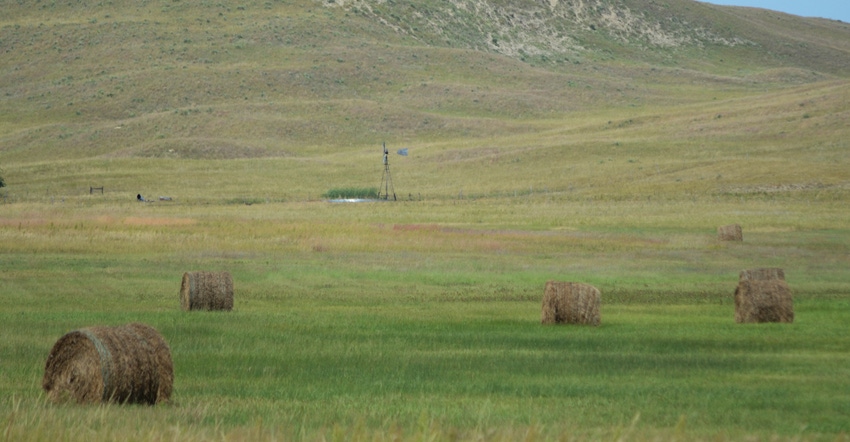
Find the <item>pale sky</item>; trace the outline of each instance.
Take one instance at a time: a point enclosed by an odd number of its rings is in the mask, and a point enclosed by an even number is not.
[[[704,2],[722,5],[755,7],[783,12],[806,17],[818,17],[839,20],[846,23],[850,23],[850,0],[699,0]]]

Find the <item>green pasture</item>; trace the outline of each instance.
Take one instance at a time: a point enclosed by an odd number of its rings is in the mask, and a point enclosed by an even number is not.
[[[338,425],[348,431],[360,425],[372,431],[387,431],[394,425],[409,437],[419,433],[423,416],[442,433],[454,429],[464,434],[539,426],[547,436],[569,435],[578,438],[607,438],[638,416],[637,431],[652,435],[667,434],[679,427],[689,437],[761,435],[831,437],[846,433],[847,343],[843,318],[833,310],[847,307],[847,303],[798,301],[795,325],[735,325],[727,305],[605,306],[603,325],[597,328],[539,326],[537,302],[387,302],[375,307],[362,302],[302,301],[281,302],[275,311],[259,310],[187,316],[180,312],[35,314],[3,315],[6,329],[26,329],[26,338],[4,343],[16,359],[8,374],[7,406],[21,407],[6,428],[16,437],[25,436],[28,427],[56,435],[55,421],[84,419],[74,425],[82,433],[107,424],[98,420],[107,414],[110,431],[150,432],[150,428],[136,424],[137,413],[161,423],[161,438],[183,429],[189,436],[254,428],[294,438],[303,432],[311,436]],[[83,407],[46,405],[37,392],[44,354],[56,335],[84,323],[115,323],[140,320],[155,326],[170,342],[176,374],[173,403],[158,407]]]
[[[88,196],[56,202],[5,204],[2,227],[2,330],[4,435],[13,440],[149,439],[420,440],[485,439],[489,440],[740,439],[744,437],[816,440],[840,439],[848,434],[850,338],[846,335],[848,239],[843,207],[795,198],[754,198],[743,207],[739,203],[615,201],[581,202],[546,194],[520,197],[338,204],[323,201],[193,205],[176,202],[104,204]],[[80,406],[47,404],[40,388],[46,354],[63,333],[88,325],[115,325],[137,321],[153,325],[169,342],[176,371],[172,403],[160,406]],[[732,296],[740,269],[782,266],[793,291],[796,317],[793,324],[736,325]],[[543,284],[550,279],[589,282],[603,292],[601,327],[539,325]],[[235,280],[235,306],[232,312],[182,312],[178,294],[183,271],[228,270]],[[716,224],[744,219],[744,243],[717,242]]]

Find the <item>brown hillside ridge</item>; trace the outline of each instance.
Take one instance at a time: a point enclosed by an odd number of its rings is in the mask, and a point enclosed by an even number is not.
[[[640,109],[710,100],[717,105],[739,94],[850,78],[850,25],[747,8],[730,8],[689,0],[582,0],[452,1],[306,0],[298,2],[247,2],[226,18],[208,19],[208,9],[192,1],[169,5],[169,13],[123,1],[92,5],[83,2],[45,3],[31,0],[3,3],[6,26],[0,27],[0,54],[7,69],[0,69],[0,115],[15,116],[1,126],[0,163],[7,167],[18,162],[95,159],[117,162],[138,157],[162,160],[234,160],[299,158],[332,149],[359,149],[383,137],[422,142],[537,133],[536,119],[555,121],[579,111],[598,109]],[[815,119],[835,112],[816,100],[799,109],[812,126],[826,124]],[[696,130],[726,129],[718,124],[737,120],[727,118]],[[162,35],[161,26],[182,30]],[[806,134],[797,127],[777,131]]]
[[[57,402],[96,403],[103,402],[154,404],[168,401],[172,392],[174,375],[170,349],[162,336],[153,328],[145,324],[134,323],[115,327],[89,327],[71,331],[60,338],[53,346],[46,361],[42,386],[50,400]]]
[[[315,0],[325,6],[353,11],[398,34],[437,44],[449,41],[459,46],[489,51],[524,60],[539,58],[545,61],[562,56],[575,60],[596,52],[598,43],[621,56],[638,56],[637,51],[716,47],[749,50],[755,58],[773,63],[781,59],[800,68],[810,68],[835,73],[845,72],[850,66],[847,56],[850,52],[850,28],[841,22],[806,18],[757,8],[735,8],[688,0],[668,0],[664,2],[649,2],[642,0],[626,0],[615,2],[604,0],[563,0],[498,2],[485,0],[471,0],[455,2],[435,2],[423,0],[408,2],[429,10],[428,14],[417,14],[420,8],[387,7],[385,2],[377,0],[338,0],[331,2]],[[474,10],[476,14],[459,14],[455,12],[459,4]]]

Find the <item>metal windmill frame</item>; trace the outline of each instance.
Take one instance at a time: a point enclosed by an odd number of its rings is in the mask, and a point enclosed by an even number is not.
[[[378,193],[378,199],[388,200],[391,193],[393,201],[396,201],[397,199],[392,182],[392,178],[389,165],[388,156],[389,158],[388,151],[386,147],[386,143],[383,143],[383,160],[384,170],[380,187]]]

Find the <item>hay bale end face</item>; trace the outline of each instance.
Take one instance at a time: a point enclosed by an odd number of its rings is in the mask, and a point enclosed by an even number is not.
[[[718,240],[723,241],[743,241],[742,227],[737,224],[728,225],[719,227],[717,232]]]
[[[577,324],[598,326],[600,322],[600,313],[601,295],[598,289],[588,284],[571,282],[548,281],[545,286],[542,307],[541,324]]]
[[[785,280],[784,270],[780,268],[756,268],[742,271],[739,276],[739,282],[735,292],[735,318],[737,323],[753,323],[774,322],[791,323],[794,319],[793,302],[790,289]]]
[[[233,309],[234,293],[232,275],[228,272],[210,272],[199,271],[184,273],[180,293],[181,308],[186,311],[193,310],[220,310],[229,311]]]
[[[97,403],[102,402],[153,404],[169,401],[173,387],[173,366],[170,349],[164,339],[154,328],[143,324],[134,323],[116,327],[90,327],[72,331],[61,337],[54,345],[47,358],[42,385],[49,399],[55,402]]]
[[[774,279],[772,280],[752,280],[740,281],[735,292],[735,318],[737,323],[765,323],[769,322],[792,323],[794,319],[793,301],[789,286],[784,280]]]

